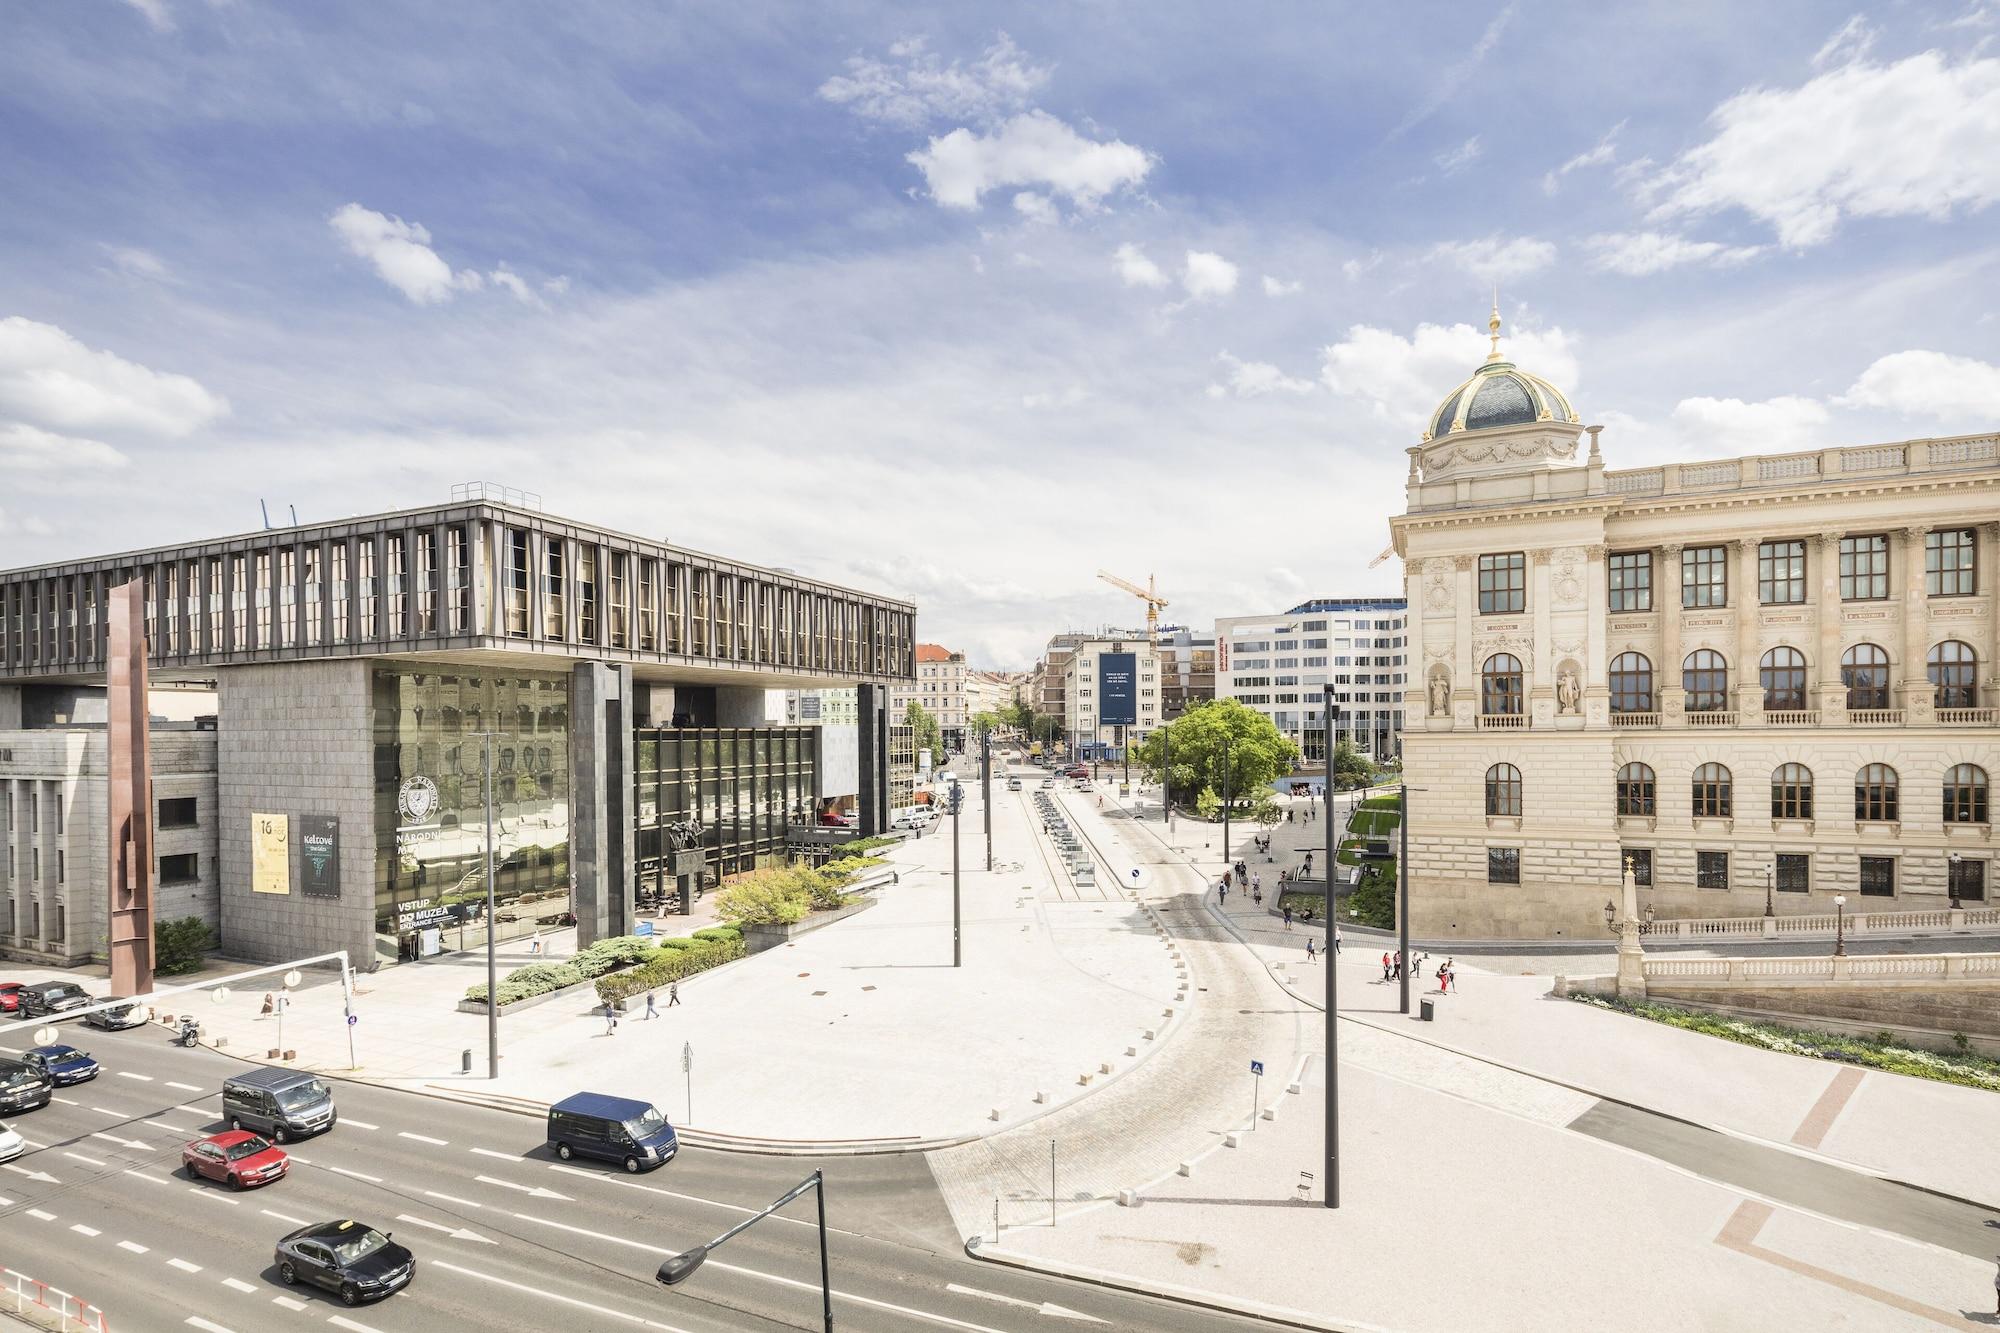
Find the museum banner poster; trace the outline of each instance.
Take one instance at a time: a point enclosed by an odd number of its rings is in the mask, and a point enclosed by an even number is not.
[[[255,892],[283,895],[290,893],[289,856],[289,817],[284,814],[252,813],[252,887]]]
[[[306,815],[300,818],[299,842],[301,855],[300,888],[303,895],[326,898],[338,898],[340,893],[339,848],[339,820],[338,816]]]
[[[1107,726],[1131,726],[1137,723],[1136,666],[1136,653],[1101,653],[1098,660],[1099,690],[1098,723]]]

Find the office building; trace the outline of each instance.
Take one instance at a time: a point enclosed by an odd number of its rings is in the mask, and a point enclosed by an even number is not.
[[[1311,600],[1277,615],[1228,617],[1216,620],[1216,698],[1234,700],[1269,717],[1281,733],[1296,743],[1307,766],[1318,767],[1325,759],[1323,689],[1330,682],[1339,693],[1343,711],[1336,724],[1336,743],[1345,740],[1382,762],[1400,754],[1404,694],[1407,678],[1406,607],[1401,597]]]

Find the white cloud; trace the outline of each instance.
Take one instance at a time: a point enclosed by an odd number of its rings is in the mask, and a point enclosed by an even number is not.
[[[1029,223],[1043,225],[1053,224],[1059,220],[1058,208],[1049,197],[1030,191],[1024,191],[1013,195],[1013,207]]]
[[[1821,74],[1796,89],[1746,91],[1723,103],[1710,118],[1716,133],[1642,185],[1642,198],[1653,203],[1654,218],[1739,208],[1770,225],[1786,246],[1805,247],[1826,242],[1844,217],[1948,217],[1956,210],[1977,211],[2000,197],[2000,57],[1952,61],[1932,50],[1889,65],[1858,60]]]
[[[488,279],[511,294],[523,304],[542,309],[546,309],[546,303],[526,281],[503,264],[487,275]]]
[[[1120,246],[1114,255],[1114,261],[1118,274],[1126,286],[1140,286],[1154,288],[1165,286],[1168,281],[1166,274],[1134,244],[1127,243]]]
[[[1448,176],[1454,174],[1476,160],[1483,152],[1480,137],[1475,134],[1458,147],[1434,158],[1436,165]]]
[[[172,281],[172,276],[165,263],[152,253],[142,248],[114,246],[106,244],[103,248],[114,265],[122,272],[130,276],[164,282]]]
[[[17,317],[0,318],[0,416],[27,420],[59,432],[79,430],[131,430],[180,438],[228,413],[228,403],[188,376],[155,371],[106,351],[94,351],[58,327]],[[29,447],[17,441],[17,450]]]
[[[1689,240],[1681,235],[1649,232],[1592,235],[1588,243],[1594,252],[1590,262],[1593,268],[1632,276],[1642,276],[1689,264],[1704,264],[1714,267],[1728,267],[1741,264],[1762,254],[1767,246],[1732,247],[1717,242]]]
[[[1039,410],[1072,407],[1084,401],[1088,395],[1081,384],[1072,384],[1060,391],[1044,391],[1023,395],[1021,405],[1028,410]]]
[[[1387,136],[1394,139],[1432,115],[1453,97],[1474,82],[1470,77],[1498,43],[1500,37],[1517,12],[1518,5],[1510,2],[1490,20],[1465,56],[1443,71],[1433,85],[1433,91],[1406,116]]]
[[[1282,280],[1266,273],[1262,278],[1262,288],[1266,296],[1275,298],[1288,296],[1300,293],[1304,288],[1301,280]]]
[[[467,270],[454,274],[449,265],[431,248],[431,235],[424,227],[349,202],[329,217],[329,225],[353,254],[370,262],[380,277],[416,304],[434,304],[450,300],[458,290],[476,290],[484,284],[478,272]]]
[[[1360,258],[1350,258],[1342,263],[1342,273],[1349,281],[1353,281],[1376,268],[1383,262],[1383,254],[1379,251],[1373,251],[1365,260]]]
[[[1554,263],[1558,252],[1554,243],[1529,237],[1507,238],[1495,235],[1469,241],[1439,243],[1428,253],[1431,260],[1451,263],[1478,277],[1491,281],[1508,281],[1546,268]]]
[[[100,441],[50,432],[28,424],[0,424],[0,470],[50,472],[89,468],[103,469],[124,467],[129,460],[116,449]]]
[[[1467,324],[1443,325],[1421,324],[1410,338],[1369,325],[1352,325],[1343,340],[1322,350],[1321,380],[1337,393],[1365,402],[1378,419],[1420,431],[1448,392],[1482,363],[1489,347],[1486,331]],[[1508,358],[1570,394],[1578,379],[1578,366],[1570,338],[1559,328],[1512,333],[1502,343]]]
[[[17,534],[27,536],[46,536],[53,535],[55,529],[47,520],[35,515],[17,518],[4,509],[0,509],[0,536]]]
[[[1840,406],[1885,408],[1908,415],[1927,415],[1947,419],[1973,419],[1987,424],[2000,418],[2000,366],[1968,357],[1925,350],[1907,350],[1879,358],[1864,370],[1845,396],[1833,400]]]
[[[1542,184],[1544,193],[1552,196],[1559,191],[1562,180],[1575,171],[1611,163],[1616,157],[1616,139],[1628,123],[1622,119],[1615,125],[1591,148],[1568,159],[1558,167],[1545,174]]]
[[[1154,161],[1144,150],[1117,140],[1098,142],[1083,137],[1058,118],[1038,110],[1014,116],[986,135],[962,127],[930,140],[928,146],[905,157],[922,172],[931,197],[943,207],[975,210],[986,191],[1013,186],[1035,186],[1063,196],[1081,208],[1094,208],[1108,195],[1143,181]]]
[[[1035,66],[1003,31],[975,60],[945,63],[926,49],[923,38],[906,39],[890,47],[890,61],[858,56],[846,60],[847,73],[829,78],[818,90],[819,97],[847,108],[864,119],[913,130],[947,118],[985,123],[1026,107],[1051,76],[1053,66]]]
[[[1181,276],[1182,285],[1192,299],[1220,298],[1232,294],[1237,286],[1239,271],[1237,266],[1216,253],[1190,250],[1186,252],[1185,267]]]
[[[1790,395],[1752,403],[1736,398],[1697,397],[1680,400],[1673,412],[1674,421],[1690,438],[1699,452],[1714,454],[1736,454],[1791,451],[1821,445],[1829,415],[1824,405],[1813,399]]]
[[[174,19],[163,0],[125,0],[129,6],[140,13],[156,31],[172,31],[175,26]]]
[[[1223,391],[1233,392],[1237,397],[1256,397],[1278,392],[1300,394],[1311,393],[1316,387],[1313,381],[1288,376],[1277,366],[1262,362],[1244,361],[1224,351],[1217,358],[1228,370],[1228,377],[1225,385],[1209,385],[1210,396],[1221,396]]]
[[[1860,13],[1849,18],[1843,26],[1830,36],[1812,58],[1812,64],[1815,69],[1850,64],[1865,58],[1872,49],[1877,33]]]

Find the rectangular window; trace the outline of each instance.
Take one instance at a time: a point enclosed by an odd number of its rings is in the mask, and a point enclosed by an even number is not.
[[[530,609],[531,567],[529,533],[523,529],[508,529],[507,587],[506,600],[507,632],[510,637],[525,638],[530,637]]]
[[[1799,893],[1809,892],[1811,885],[1811,855],[1796,853],[1780,853],[1776,855],[1775,886],[1778,892]]]
[[[348,572],[348,543],[343,539],[335,541],[331,548],[330,573],[331,626],[330,637],[333,643],[346,643],[348,636],[349,617],[348,606],[349,589]]]
[[[1859,892],[1865,896],[1880,896],[1893,897],[1895,893],[1896,859],[1892,857],[1861,856],[1860,863]]]
[[[552,534],[544,540],[544,599],[543,636],[549,640],[560,641],[566,637],[564,602],[566,584],[565,577],[564,538]]]
[[[657,647],[657,621],[656,586],[662,567],[656,559],[642,558],[638,566],[638,647],[643,651],[655,651]],[[670,581],[674,576],[674,567],[666,566],[666,576]]]
[[[376,541],[372,536],[359,539],[356,550],[357,564],[357,599],[360,619],[359,636],[362,641],[377,640],[379,624],[377,604],[378,591]]]
[[[254,584],[256,648],[267,649],[273,646],[272,627],[272,598],[271,559],[268,552],[257,552],[254,557]]]
[[[1682,604],[1684,608],[1720,607],[1727,605],[1727,548],[1722,546],[1686,547],[1682,553]]]
[[[163,885],[187,884],[199,881],[198,853],[162,855],[159,859],[159,882]]]
[[[302,564],[301,579],[303,594],[302,614],[304,625],[304,644],[314,647],[322,641],[325,622],[322,589],[321,548],[316,544],[308,544],[299,552]]]
[[[385,637],[393,638],[406,637],[409,632],[409,570],[407,541],[404,534],[393,533],[386,536],[383,574],[386,582],[387,618]]]
[[[1653,854],[1650,848],[1625,848],[1620,851],[1623,863],[1631,870],[1636,887],[1651,887],[1653,883]]]
[[[1975,577],[1976,551],[1974,530],[1963,528],[1932,531],[1925,535],[1926,591],[1931,597],[1973,595],[1977,590]]]
[[[1696,851],[1697,863],[1696,869],[1697,887],[1704,889],[1718,889],[1725,890],[1729,888],[1729,853],[1717,851]]]
[[[630,557],[622,552],[612,552],[609,557],[609,645],[616,648],[626,648],[628,640],[628,599],[629,595],[628,572]]]
[[[157,827],[163,830],[198,827],[198,798],[192,797],[178,798],[165,798],[158,801]]]
[[[1519,885],[1520,881],[1520,849],[1488,847],[1487,851],[1488,861],[1487,881],[1491,884]]]
[[[276,600],[276,612],[280,645],[286,647],[294,646],[297,631],[298,605],[298,573],[295,550],[287,548],[278,552],[278,588]]]
[[[577,577],[579,624],[579,641],[585,644],[596,644],[598,628],[598,550],[593,544],[584,544],[580,549],[577,564]]]
[[[470,631],[472,618],[471,608],[472,572],[467,530],[463,525],[455,525],[447,529],[447,548],[448,574],[451,592],[450,601],[449,629],[454,635]]]
[[[415,589],[415,632],[424,635],[434,634],[438,628],[437,607],[437,593],[439,585],[439,554],[436,529],[419,529],[416,536]]]
[[[1647,611],[1652,609],[1652,553],[1648,551],[1612,553],[1607,561],[1609,608],[1611,612]]]
[[[1888,539],[1886,535],[1843,537],[1839,543],[1839,591],[1842,600],[1880,600],[1888,597]]]
[[[1805,543],[1802,539],[1761,542],[1758,549],[1759,602],[1766,605],[1803,603],[1806,599]]]
[[[1500,614],[1521,612],[1525,606],[1525,554],[1517,552],[1497,555],[1481,555],[1478,559],[1478,608],[1481,614]]]

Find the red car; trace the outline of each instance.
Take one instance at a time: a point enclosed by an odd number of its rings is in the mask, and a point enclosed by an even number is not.
[[[17,982],[0,982],[0,1012],[12,1013],[17,1011],[19,1006],[19,993],[25,983]]]
[[[290,1160],[285,1152],[254,1132],[236,1130],[225,1132],[188,1142],[182,1149],[183,1170],[192,1178],[206,1178],[228,1184],[233,1190],[268,1183],[285,1176]]]

